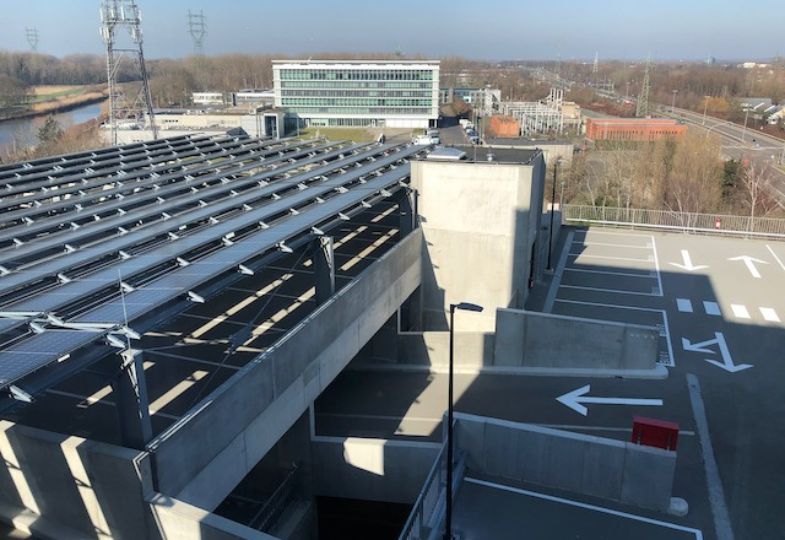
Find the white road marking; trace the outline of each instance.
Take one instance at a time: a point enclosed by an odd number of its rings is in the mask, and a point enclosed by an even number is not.
[[[628,233],[624,232],[617,232],[593,229],[582,231],[577,231],[578,233],[582,233],[587,236],[591,233],[591,235],[598,235],[621,236],[633,238],[650,238],[650,235]]]
[[[704,309],[707,315],[717,316],[721,316],[721,311],[718,304],[712,301],[703,301]]]
[[[647,296],[654,296],[658,297],[663,295],[653,292],[643,292],[629,291],[614,289],[599,288],[583,286],[569,285],[561,285],[560,288],[565,289],[570,289],[585,290],[603,292],[611,293],[632,295]]]
[[[694,534],[696,540],[703,540],[703,535],[700,530],[637,515],[563,498],[514,487],[468,477],[466,477],[465,482],[500,490],[564,504],[611,515],[623,518],[659,526],[688,533]],[[732,536],[730,539],[726,538],[720,540],[732,540]]]
[[[606,256],[594,255],[583,253],[569,253],[569,256],[573,256],[577,258],[583,257],[586,258],[604,259],[611,260],[629,261],[642,262],[651,262],[654,260],[650,257],[645,259],[633,258],[618,257]]]
[[[776,312],[773,308],[765,307],[760,307],[759,309],[763,317],[766,321],[779,323],[781,320]]]
[[[766,246],[769,251],[772,255],[775,260],[784,271],[785,269],[785,264],[777,255],[771,247],[767,244]]]
[[[680,312],[693,313],[693,308],[691,300],[683,298],[677,298],[677,307]]]
[[[731,304],[731,308],[735,317],[742,319],[749,319],[751,318],[746,306],[738,304]]]
[[[656,278],[656,275],[652,273],[644,274],[637,274],[622,272],[618,272],[599,270],[593,270],[573,268],[566,268],[563,270],[571,272],[589,273],[605,275],[611,275],[627,277],[641,278],[652,279]]]
[[[584,404],[622,405],[635,406],[663,406],[663,400],[659,399],[626,398],[618,397],[596,397],[587,395],[590,391],[590,385],[586,385],[575,390],[566,393],[556,398],[557,401],[584,416],[588,416],[588,409]]]
[[[659,296],[663,296],[663,290],[659,264],[657,251],[656,244],[654,236],[650,236],[651,240],[653,255],[654,255],[655,271],[657,276]]]
[[[735,257],[727,259],[730,261],[742,261],[745,265],[752,276],[757,279],[761,279],[761,275],[756,266],[755,263],[762,264],[768,264],[767,262],[756,258],[744,255],[744,256]]]
[[[681,269],[686,270],[690,272],[694,271],[709,268],[705,265],[694,265],[689,254],[688,250],[681,250],[681,254],[683,263],[678,263],[670,262],[671,265]]]
[[[707,479],[710,503],[712,511],[715,531],[718,540],[735,540],[725,500],[724,492],[712,444],[704,405],[701,395],[700,385],[697,377],[692,374],[687,374],[688,389],[697,431],[702,452],[704,467]]]
[[[623,244],[619,244],[596,242],[587,242],[575,241],[572,243],[584,246],[596,246],[617,247],[621,248],[642,249],[651,249],[651,244],[640,246],[642,245]]]

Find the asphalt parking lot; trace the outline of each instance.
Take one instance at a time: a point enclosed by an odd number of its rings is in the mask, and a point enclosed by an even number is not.
[[[785,521],[779,515],[785,501],[785,460],[781,458],[785,440],[781,422],[785,401],[781,383],[785,353],[785,242],[592,228],[588,230],[566,228],[568,238],[553,281],[540,309],[557,313],[656,326],[660,331],[660,362],[670,369],[666,380],[640,380],[462,375],[456,377],[457,410],[623,439],[629,438],[634,414],[677,422],[681,428],[673,496],[685,498],[691,507],[686,517],[631,513],[695,530],[708,539],[785,538]],[[316,403],[317,434],[438,439],[446,392],[446,376],[432,372],[357,371],[344,372]],[[585,416],[559,403],[555,398],[587,385],[590,396],[608,398],[608,402],[589,405]],[[659,401],[658,405],[643,406],[627,402],[638,398]],[[593,501],[595,505],[629,513],[630,509]],[[601,533],[587,538],[618,538]]]

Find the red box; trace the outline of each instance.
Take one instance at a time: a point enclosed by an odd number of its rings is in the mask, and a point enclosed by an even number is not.
[[[644,417],[635,416],[633,419],[633,428],[631,442],[637,444],[649,446],[675,451],[677,447],[679,427],[677,423]]]

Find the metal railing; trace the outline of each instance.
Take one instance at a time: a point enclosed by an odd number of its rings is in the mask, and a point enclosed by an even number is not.
[[[628,226],[698,233],[708,233],[754,237],[755,236],[766,237],[785,238],[785,219],[715,214],[710,214],[656,210],[564,204],[563,209],[563,222],[572,222],[616,226]]]
[[[295,463],[293,467],[281,483],[271,495],[266,502],[256,513],[248,523],[248,526],[254,529],[262,531],[267,531],[274,526],[285,510],[288,505],[293,499],[298,468]]]
[[[432,532],[430,521],[440,502],[440,495],[446,488],[446,445],[443,445],[427,477],[398,540],[415,540],[428,539]]]

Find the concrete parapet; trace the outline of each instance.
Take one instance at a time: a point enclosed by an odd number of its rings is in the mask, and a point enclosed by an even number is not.
[[[638,325],[500,308],[497,310],[494,365],[533,368],[588,369],[611,370],[653,370],[657,368],[659,341],[659,332],[657,328]]]
[[[670,509],[672,488],[675,472],[676,452],[642,446],[627,442],[456,412],[456,448],[465,453],[468,469],[474,472],[519,482],[525,482],[611,500],[664,512]]]
[[[101,538],[166,540],[198,538],[209,540],[229,540],[238,539],[263,540],[271,537],[177,500],[162,496],[153,491],[150,462],[148,453],[20,425],[0,420],[0,453],[4,465],[0,467],[0,520],[7,522],[17,529],[40,538],[64,539]]]
[[[437,443],[376,439],[356,438],[318,437],[311,443],[314,475],[314,488],[316,495],[412,504],[416,499],[424,481],[442,445]]]
[[[200,402],[191,412],[160,435],[149,446],[156,466],[158,491],[206,509],[214,509],[306,410],[308,406],[332,381],[420,284],[421,272],[422,233],[418,228],[367,269],[361,276],[334,295],[273,346],[257,357]]]

